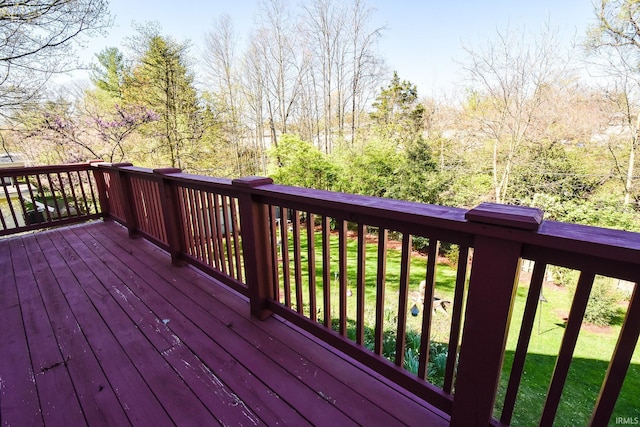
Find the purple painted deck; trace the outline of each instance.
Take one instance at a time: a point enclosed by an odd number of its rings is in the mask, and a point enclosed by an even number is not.
[[[112,222],[100,222],[0,240],[0,425],[118,425],[369,425],[448,425],[448,420],[429,405],[274,315],[263,322],[251,317],[247,299],[190,267],[172,267],[169,255],[143,239],[128,239],[127,230]]]

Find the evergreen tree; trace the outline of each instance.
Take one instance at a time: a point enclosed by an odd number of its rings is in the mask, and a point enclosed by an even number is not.
[[[406,80],[401,80],[395,71],[389,86],[382,88],[373,105],[374,111],[369,115],[375,124],[375,130],[382,139],[397,143],[400,147],[404,147],[411,141],[417,138],[422,132],[424,120],[425,108],[418,100],[417,86]]]
[[[156,137],[156,146],[150,147],[149,154],[155,155],[153,161],[157,164],[168,163],[173,167],[185,168],[197,162],[198,156],[196,148],[199,137],[199,124],[200,114],[197,94],[193,84],[193,76],[187,68],[187,56],[188,46],[161,35],[155,27],[139,29],[144,47],[130,75],[125,83],[125,99],[131,103],[145,106],[153,110],[158,116],[158,120],[150,125],[149,134]]]

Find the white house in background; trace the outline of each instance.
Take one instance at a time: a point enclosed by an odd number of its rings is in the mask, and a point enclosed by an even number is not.
[[[0,156],[0,169],[4,168],[19,167],[24,167],[25,164],[22,158],[19,154],[11,153],[2,153]],[[13,184],[10,178],[2,178],[0,184],[4,186]]]

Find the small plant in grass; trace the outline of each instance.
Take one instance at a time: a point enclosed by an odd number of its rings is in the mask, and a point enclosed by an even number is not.
[[[602,327],[609,326],[614,318],[615,318],[619,310],[617,305],[618,297],[615,292],[610,291],[604,283],[596,281],[593,286],[585,312],[584,321],[587,323]]]

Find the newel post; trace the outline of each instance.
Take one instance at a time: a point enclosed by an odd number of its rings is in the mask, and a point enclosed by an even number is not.
[[[180,207],[180,203],[176,186],[172,184],[171,178],[167,175],[183,172],[177,168],[163,168],[161,169],[154,169],[153,172],[158,178],[160,201],[162,209],[165,229],[169,251],[173,265],[181,266],[185,264],[181,257],[184,252],[184,241]]]
[[[233,180],[233,187],[240,192],[239,196],[240,222],[246,280],[250,302],[251,314],[260,319],[266,319],[271,313],[267,308],[267,301],[274,298],[274,287],[272,271],[274,267],[270,256],[269,215],[268,206],[257,201],[253,192],[254,188],[264,185],[273,184],[273,179],[261,177],[247,177]]]
[[[474,242],[473,262],[471,272],[462,341],[460,350],[451,421],[451,426],[486,426],[490,423],[503,361],[504,352],[519,275],[522,243],[502,237],[493,237],[490,229],[501,231],[497,226],[507,229],[529,230],[534,234],[542,221],[543,211],[533,208],[484,203],[466,213],[465,218],[470,222],[486,226],[487,232],[476,235]],[[504,233],[498,233],[502,236],[509,235]]]
[[[119,168],[134,166],[130,163],[118,163],[110,165],[115,168],[116,168],[118,176],[120,196],[124,213],[127,230],[130,238],[135,236],[137,228],[137,223],[134,208],[134,201],[129,176],[125,170]]]
[[[106,183],[104,177],[104,172],[99,167],[103,160],[93,160],[88,163],[92,168],[92,172],[97,189],[98,195],[99,205],[100,211],[103,219],[107,218],[109,214],[109,206],[107,194]]]

